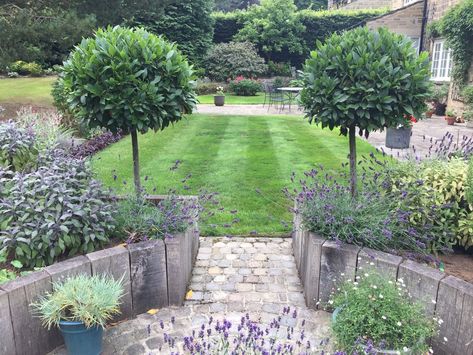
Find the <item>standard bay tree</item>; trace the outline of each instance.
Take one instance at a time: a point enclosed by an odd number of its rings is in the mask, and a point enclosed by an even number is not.
[[[156,131],[161,130],[178,121],[187,113],[191,113],[196,103],[192,68],[175,45],[141,28],[128,28],[116,26],[98,30],[93,38],[84,39],[75,49],[64,64],[60,79],[69,109],[90,128],[104,128],[113,132],[120,130],[130,134],[132,143],[134,181],[137,195],[141,190],[139,167],[138,133],[145,133],[150,129]]]
[[[301,101],[310,123],[317,123],[332,130],[338,126],[341,134],[349,137],[351,189],[352,197],[356,195],[357,178],[356,171],[356,129],[362,135],[368,136],[370,132],[386,128],[406,125],[411,115],[420,118],[426,107],[425,103],[430,91],[428,53],[418,54],[407,37],[390,32],[386,29],[370,30],[365,27],[338,34],[334,34],[323,43],[319,42],[304,66],[303,75],[304,88],[301,94]]]

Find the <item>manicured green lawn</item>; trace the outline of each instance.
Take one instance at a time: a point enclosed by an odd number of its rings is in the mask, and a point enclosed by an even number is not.
[[[0,103],[36,104],[37,105],[52,105],[52,98],[50,94],[52,84],[57,78],[53,76],[47,76],[49,77],[31,78],[0,79]]]
[[[50,77],[30,78],[0,79],[0,103],[34,104],[39,105],[52,105],[51,88],[52,83],[56,80],[56,76],[48,76]],[[245,97],[229,94],[226,95],[226,104],[263,104],[264,100],[264,93],[260,93],[256,96]],[[213,95],[198,96],[199,102],[203,104],[213,104],[214,102]]]
[[[264,97],[265,97],[264,93],[259,93],[255,96],[247,96],[247,97],[230,94],[226,93],[225,104],[264,104]],[[213,95],[203,95],[198,97],[200,104],[214,104],[214,100]]]
[[[230,228],[219,227],[215,230],[208,227],[209,223],[230,223],[235,216],[228,213],[218,214],[201,228],[205,234],[248,234],[254,231],[265,235],[289,232],[291,227],[284,226],[281,221],[291,223],[291,214],[287,211],[291,203],[284,198],[281,189],[290,185],[290,176],[293,171],[300,173],[322,164],[327,168],[340,169],[341,162],[347,162],[348,140],[334,132],[309,125],[301,116],[215,116],[193,115],[159,133],[149,133],[139,137],[142,178],[149,175],[153,180],[145,183],[149,189],[157,184],[157,193],[165,193],[174,187],[181,193],[196,194],[200,188],[219,193],[222,205],[228,210],[238,210],[237,217],[242,220]],[[128,137],[95,156],[93,166],[98,175],[107,185],[115,187],[122,193],[132,190],[132,170],[131,143]],[[359,155],[368,153],[374,149],[366,142],[358,140]],[[187,174],[193,174],[187,183],[191,190],[186,191],[181,181]],[[182,161],[178,170],[170,170],[176,160]],[[113,180],[113,169],[119,177]],[[261,189],[261,194],[256,193],[255,189]]]

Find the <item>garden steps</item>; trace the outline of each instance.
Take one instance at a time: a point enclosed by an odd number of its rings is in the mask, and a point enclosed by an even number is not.
[[[201,237],[198,255],[185,303],[183,307],[168,307],[142,314],[136,318],[107,329],[104,339],[104,354],[166,354],[166,350],[159,351],[165,333],[179,340],[186,336],[192,335],[192,330],[198,331],[202,323],[208,322],[211,316],[214,320],[227,319],[234,324],[239,323],[242,316],[249,313],[251,319],[266,325],[279,316],[284,308],[290,306],[291,314],[283,316],[282,323],[294,327],[294,334],[300,334],[303,319],[305,322],[305,340],[309,340],[315,349],[320,349],[320,342],[329,335],[330,314],[324,311],[308,309],[305,304],[302,285],[298,275],[294,257],[292,251],[292,238]],[[53,355],[66,354],[63,348],[49,354]],[[286,336],[286,329],[282,326],[280,336]],[[298,314],[296,320],[292,316],[294,309]],[[174,316],[174,324],[170,321]]]

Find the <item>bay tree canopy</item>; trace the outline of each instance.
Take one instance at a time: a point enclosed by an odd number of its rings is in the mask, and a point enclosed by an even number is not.
[[[340,128],[341,134],[350,136],[350,161],[352,180],[352,194],[356,193],[356,150],[355,131],[368,136],[369,132],[390,127],[404,126],[408,124],[408,120],[411,115],[421,119],[420,114],[426,110],[425,102],[430,91],[428,54],[422,52],[419,56],[408,38],[391,32],[383,28],[373,31],[363,27],[339,34],[334,34],[324,43],[318,42],[316,48],[305,63],[303,75],[304,89],[301,94],[301,100],[310,123],[320,124],[322,128]]]
[[[191,113],[196,103],[192,68],[174,44],[170,43],[163,39],[140,28],[128,28],[116,26],[98,30],[93,38],[84,39],[76,48],[65,63],[59,79],[70,110],[91,128],[101,127],[114,132],[120,130],[131,133],[133,148],[135,184],[138,191],[140,187],[138,153],[137,132],[145,133],[150,129],[157,131],[163,129],[182,118],[185,113]]]

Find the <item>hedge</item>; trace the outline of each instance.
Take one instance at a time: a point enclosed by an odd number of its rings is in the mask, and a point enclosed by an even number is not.
[[[325,38],[333,33],[364,25],[370,19],[384,14],[387,10],[330,10],[316,11],[308,9],[298,11],[297,16],[306,28],[306,31],[301,39],[305,49],[303,55],[289,54],[285,60],[290,62],[299,68],[314,48],[317,40],[323,41]],[[246,16],[246,11],[240,10],[226,13],[220,12],[216,12],[211,15],[215,21],[214,43],[230,42],[233,38],[244,25]],[[277,52],[272,57],[277,58],[280,56]]]

